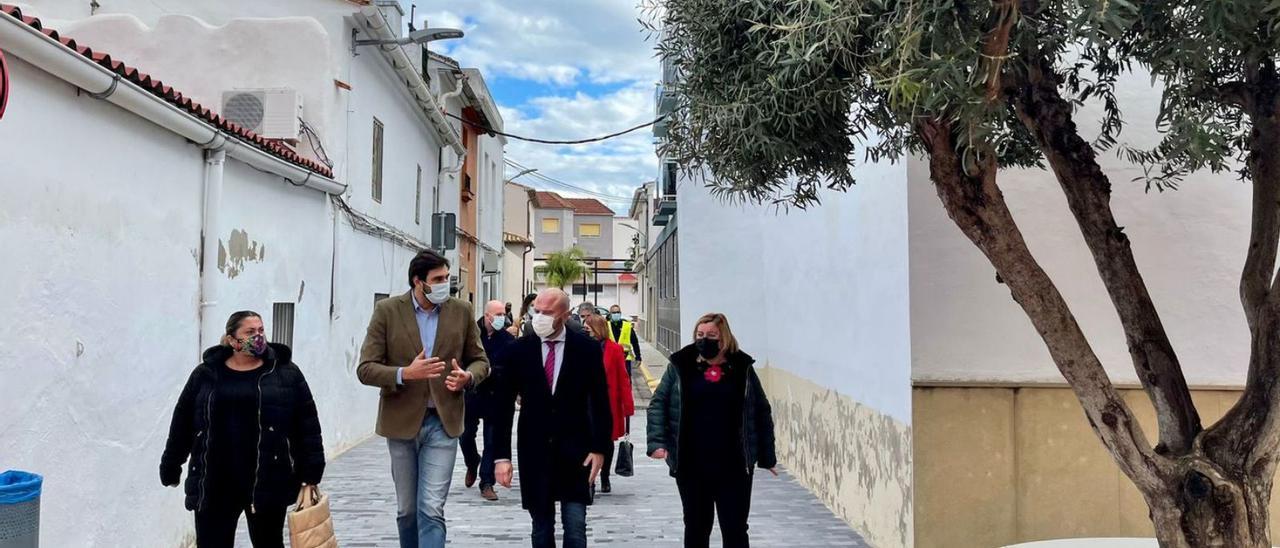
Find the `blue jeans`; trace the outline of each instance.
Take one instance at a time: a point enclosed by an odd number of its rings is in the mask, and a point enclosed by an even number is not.
[[[561,502],[561,519],[564,532],[564,548],[586,548],[587,544],[586,533],[586,505],[582,503]],[[532,520],[532,548],[555,548],[555,502],[543,507],[529,510]]]
[[[466,427],[461,439],[461,446],[466,467],[469,471],[478,469],[479,483],[480,489],[494,486],[496,482],[495,475],[495,461],[492,449],[493,437],[493,421],[488,418],[482,418],[468,408],[466,419]],[[476,439],[480,431],[480,421],[483,420],[482,448],[478,449],[476,445]]]
[[[446,433],[438,415],[433,411],[427,414],[416,439],[410,440],[387,439],[397,500],[397,523],[401,548],[444,548],[446,540],[446,525],[444,515],[444,507],[451,484],[457,451],[457,440]]]

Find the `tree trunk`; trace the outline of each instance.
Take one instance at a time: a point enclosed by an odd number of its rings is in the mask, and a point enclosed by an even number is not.
[[[1146,500],[1157,538],[1164,548],[1199,548],[1203,547],[1258,548],[1269,547],[1268,510],[1275,458],[1249,456],[1254,444],[1246,441],[1205,451],[1214,429],[1199,433],[1187,449],[1177,454],[1159,454],[1151,448],[1128,408],[1111,383],[1055,285],[1030,253],[996,183],[995,163],[989,152],[976,161],[957,151],[954,130],[944,122],[934,121],[923,123],[917,131],[929,152],[930,174],[942,203],[955,224],[985,255],[1044,340],[1056,365],[1075,393],[1094,432]],[[1280,315],[1263,315],[1273,321]],[[1264,327],[1280,327],[1266,322]]]
[[[1180,458],[1170,463],[1165,486],[1150,493],[1144,493],[1158,541],[1163,548],[1191,548],[1212,547],[1269,548],[1268,525],[1268,508],[1271,486],[1270,476],[1249,478],[1231,474],[1212,462],[1197,450],[1193,455]]]
[[[1160,454],[1185,455],[1202,426],[1179,362],[1135,260],[1128,239],[1114,217],[1110,205],[1110,181],[1097,160],[1091,145],[1080,136],[1072,118],[1074,106],[1059,93],[1060,79],[1048,58],[1035,51],[1024,51],[1024,72],[1013,75],[1010,100],[1019,117],[1035,137],[1062,189],[1121,322],[1137,376],[1157,413],[1160,443],[1156,450]]]

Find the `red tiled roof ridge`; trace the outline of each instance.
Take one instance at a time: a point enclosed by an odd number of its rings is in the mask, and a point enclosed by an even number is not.
[[[549,191],[542,191],[536,191],[536,206],[543,209],[575,209],[572,205],[557,193]]]
[[[69,37],[61,36],[57,29],[45,28],[39,18],[24,15],[18,6],[0,3],[0,11],[22,22],[96,64],[105,68],[163,100],[267,153],[328,178],[334,177],[331,169],[316,161],[302,156],[281,143],[269,140],[254,132],[228,121],[216,112],[196,102],[159,80],[121,61],[114,59],[107,52],[97,52]]]
[[[566,198],[577,214],[592,216],[614,216],[615,212],[597,199],[591,198]]]

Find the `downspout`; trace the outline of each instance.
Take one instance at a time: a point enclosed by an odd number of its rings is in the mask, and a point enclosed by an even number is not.
[[[522,255],[522,278],[521,297],[523,298],[528,291],[527,280],[527,255],[535,248],[530,244],[525,244],[525,250]]]
[[[465,147],[466,145],[464,139],[459,147],[450,147],[455,149],[455,162],[452,167],[446,168],[441,164],[437,179],[437,196],[440,181],[446,176],[453,177],[457,175],[462,169],[465,161],[466,153]],[[455,90],[440,95],[436,102],[439,107],[442,116],[447,114],[447,101],[457,97],[463,93],[463,87],[466,81],[466,74],[460,74]],[[438,199],[437,201],[437,211],[438,209]]]
[[[213,346],[214,337],[207,326],[212,322],[211,316],[213,309],[218,303],[218,299],[215,269],[219,254],[219,241],[217,236],[220,232],[218,225],[223,187],[223,178],[226,153],[222,150],[206,150],[204,156],[203,188],[202,241],[202,258],[200,266],[200,304],[199,309],[200,351]]]

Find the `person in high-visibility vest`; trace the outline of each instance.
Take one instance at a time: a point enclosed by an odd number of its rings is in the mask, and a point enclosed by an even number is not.
[[[609,319],[610,323],[609,338],[623,347],[626,352],[626,365],[629,376],[635,363],[642,359],[638,336],[634,332],[634,326],[632,322],[623,320],[620,306],[615,304],[611,307]]]

